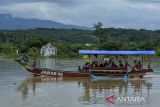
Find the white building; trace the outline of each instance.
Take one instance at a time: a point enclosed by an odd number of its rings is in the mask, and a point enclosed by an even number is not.
[[[86,43],[85,46],[92,46],[92,44]]]
[[[47,44],[43,46],[42,47],[40,50],[41,57],[42,56],[50,56],[58,54],[57,53],[57,48],[53,45],[50,43]]]

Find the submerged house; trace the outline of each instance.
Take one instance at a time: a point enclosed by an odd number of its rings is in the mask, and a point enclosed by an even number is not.
[[[50,43],[47,44],[43,46],[42,47],[40,50],[41,57],[42,56],[46,56],[46,57],[50,56],[57,55],[57,48],[53,45]]]

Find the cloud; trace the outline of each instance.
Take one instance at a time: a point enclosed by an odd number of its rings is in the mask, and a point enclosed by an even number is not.
[[[12,4],[23,3],[37,3],[42,2],[51,3],[55,3],[59,5],[66,6],[71,6],[77,4],[81,2],[81,0],[0,0],[0,4],[3,5],[1,4],[6,5]]]
[[[159,0],[106,0],[44,0],[15,0],[9,1],[5,0],[1,0],[0,3],[0,13],[9,13],[13,15],[14,17],[33,18],[56,21],[61,22],[67,24],[72,24],[84,26],[91,26],[95,22],[101,21],[106,27],[115,27],[136,28],[158,29],[160,28],[160,21],[159,16],[160,18],[160,7]]]
[[[160,0],[126,0],[132,2],[147,3],[160,3]]]

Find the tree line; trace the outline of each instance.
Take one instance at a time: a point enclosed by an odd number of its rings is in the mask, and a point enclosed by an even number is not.
[[[38,54],[35,56],[39,55],[39,51],[41,47],[49,42],[55,45],[58,49],[58,54],[59,56],[72,57],[78,56],[78,50],[83,49],[89,49],[110,50],[156,50],[158,56],[160,53],[160,30],[156,30],[136,29],[112,28],[104,28],[102,23],[98,23],[94,24],[94,30],[90,30],[70,29],[57,29],[51,28],[53,29],[43,28],[32,29],[22,30],[1,30],[0,33],[0,54],[10,55],[14,56],[16,52],[16,50],[19,50],[19,53],[28,53],[29,55]],[[84,44],[91,44],[90,46],[86,45]]]

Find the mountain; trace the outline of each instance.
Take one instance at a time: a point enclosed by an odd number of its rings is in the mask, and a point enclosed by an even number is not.
[[[13,17],[9,14],[0,14],[0,30],[10,30],[25,29],[40,28],[49,28],[64,29],[79,29],[90,30],[91,28],[80,26],[72,25],[68,25],[53,21],[48,20],[32,19],[27,19],[23,18]]]

